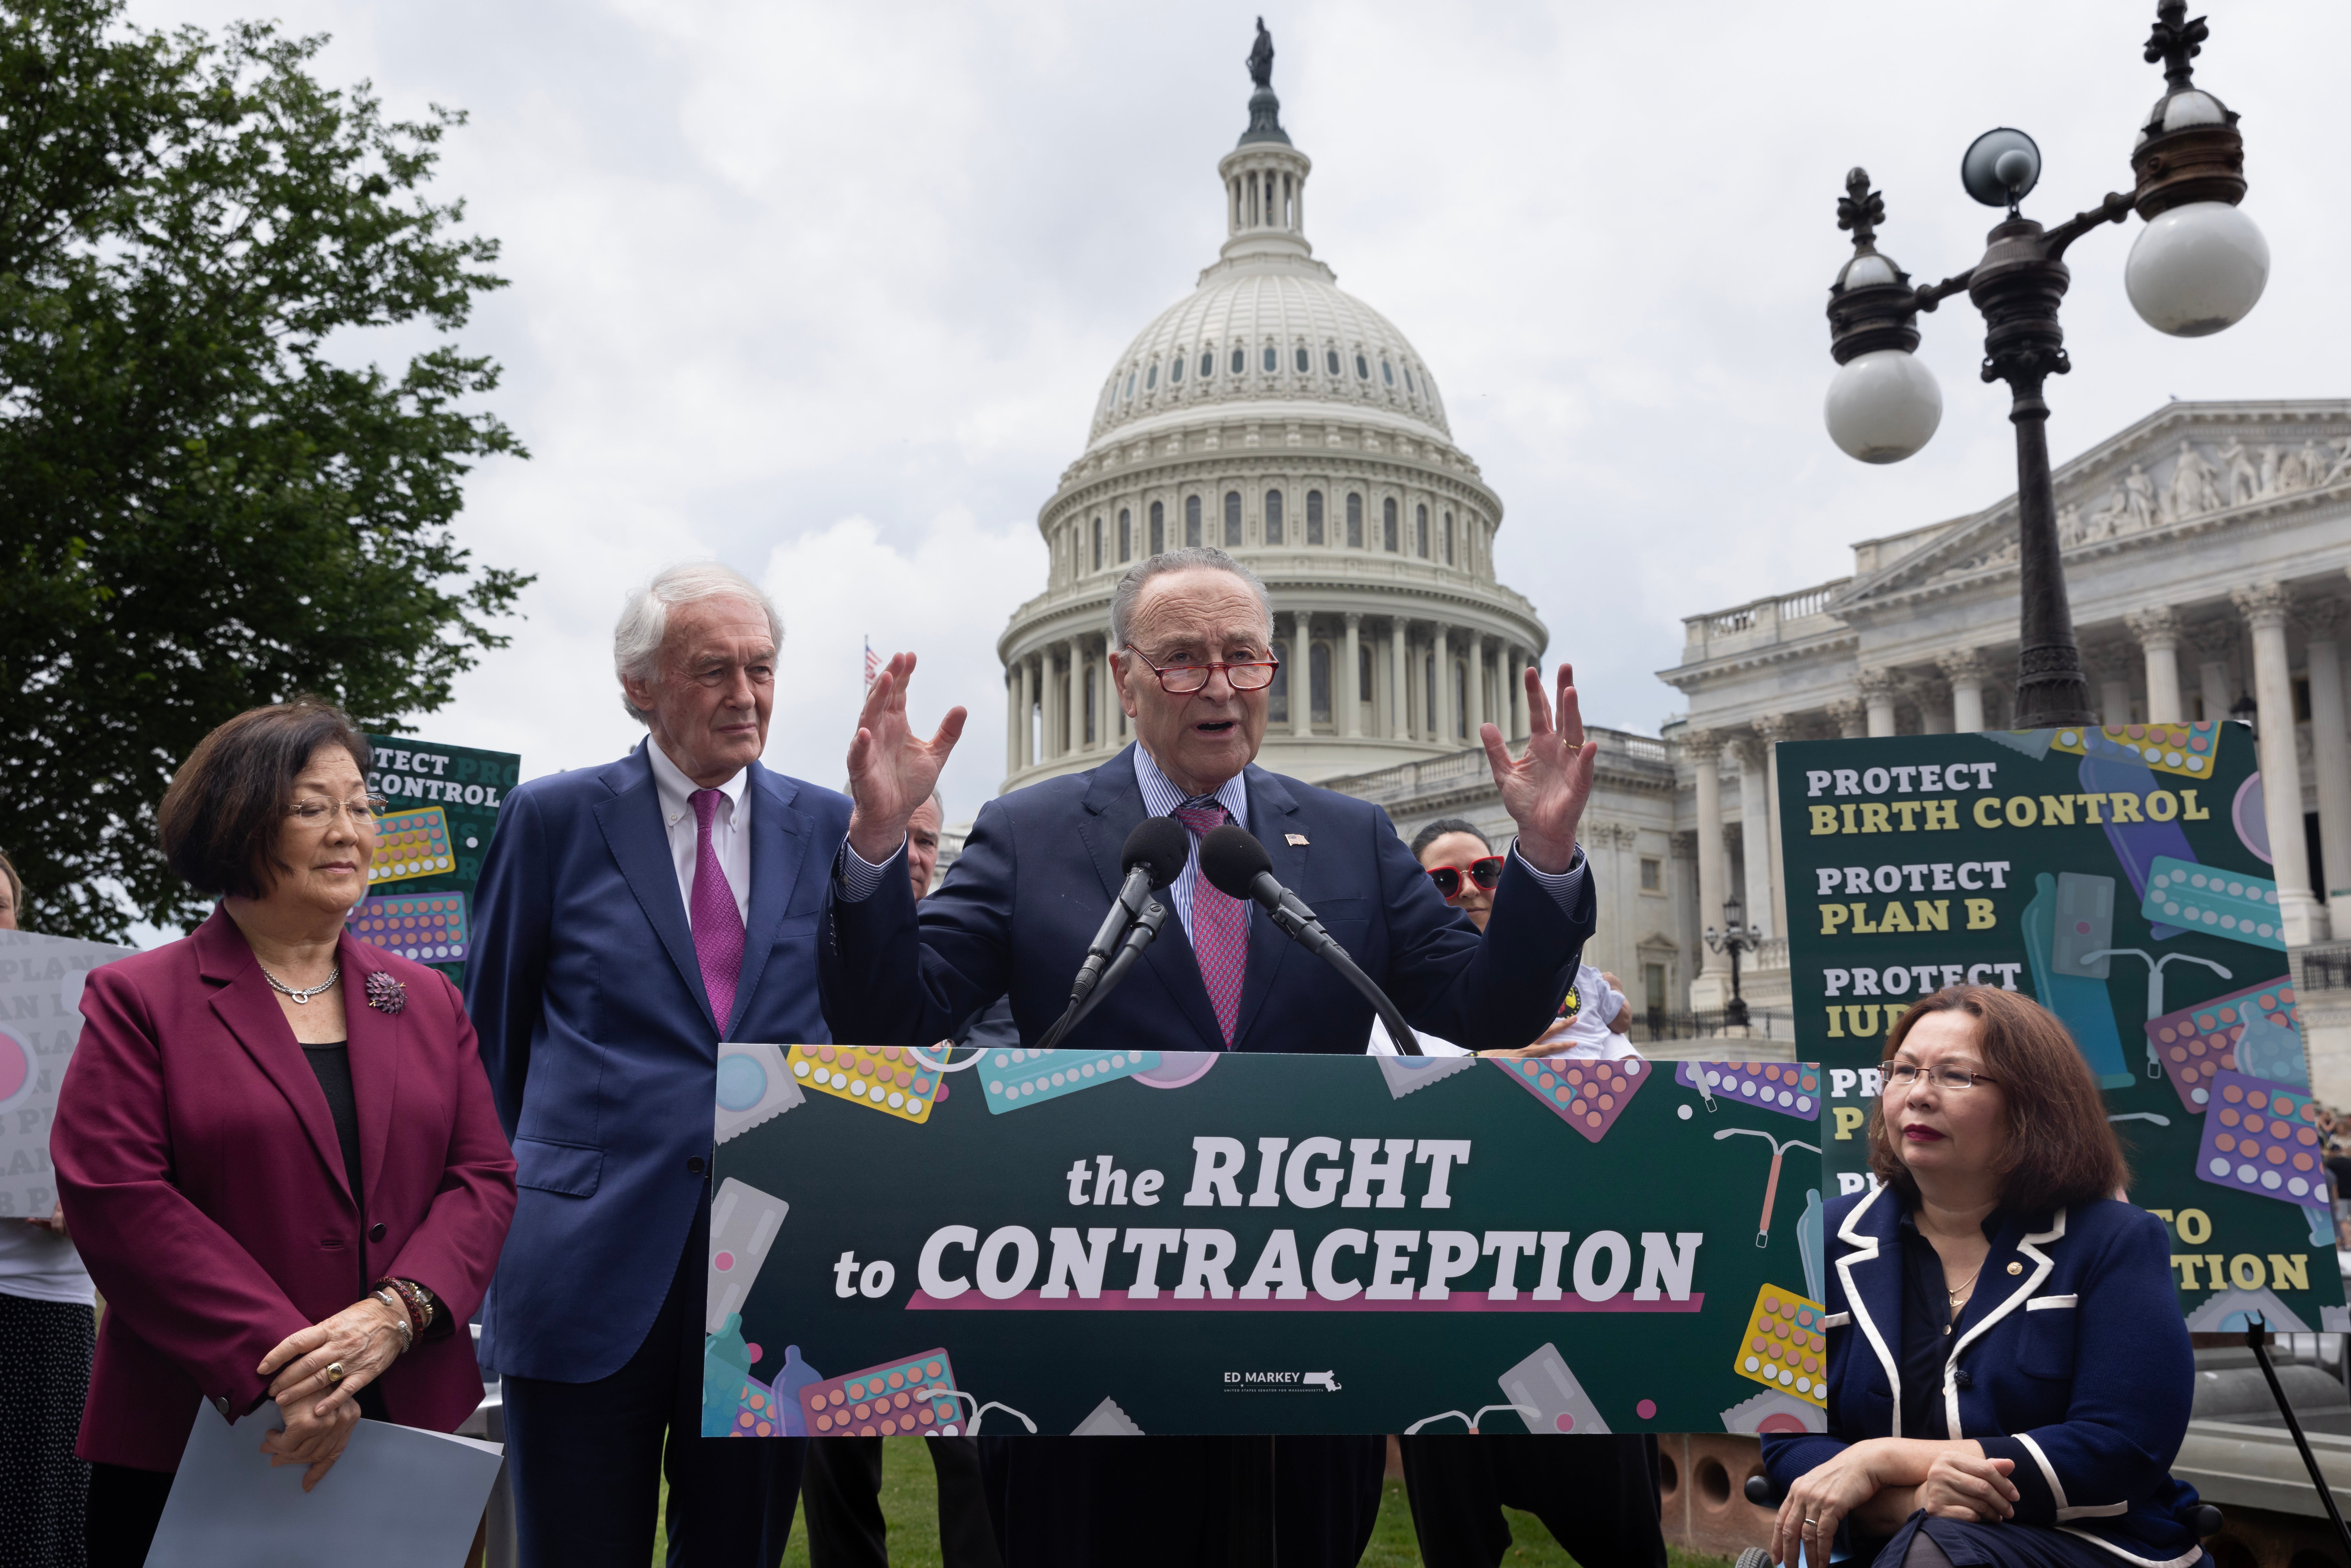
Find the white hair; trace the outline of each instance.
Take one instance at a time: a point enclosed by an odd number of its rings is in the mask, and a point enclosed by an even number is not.
[[[1222,550],[1209,546],[1192,546],[1148,557],[1123,574],[1114,589],[1111,610],[1111,636],[1113,652],[1125,648],[1132,632],[1134,613],[1145,584],[1155,577],[1188,570],[1206,570],[1228,572],[1240,579],[1252,591],[1263,613],[1270,638],[1274,629],[1272,610],[1266,584],[1255,572]]]
[[[656,680],[670,608],[709,600],[732,600],[758,607],[764,612],[772,642],[780,649],[785,631],[775,604],[758,585],[733,569],[714,560],[675,564],[658,572],[647,585],[630,593],[614,631],[614,667],[617,679]],[[638,722],[650,724],[651,714],[630,702],[623,686],[622,701],[625,711]]]

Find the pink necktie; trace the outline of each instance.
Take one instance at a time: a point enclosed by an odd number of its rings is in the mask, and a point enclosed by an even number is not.
[[[689,913],[695,946],[707,996],[722,1040],[726,1038],[745,947],[745,925],[713,842],[712,827],[722,795],[716,789],[701,789],[689,797],[697,820],[696,860]]]
[[[1204,982],[1228,1050],[1234,1045],[1238,1009],[1245,977],[1248,938],[1246,905],[1202,878],[1196,878],[1193,889],[1190,936]],[[1223,807],[1211,800],[1204,804],[1180,806],[1173,814],[1196,838],[1227,823],[1230,817]]]

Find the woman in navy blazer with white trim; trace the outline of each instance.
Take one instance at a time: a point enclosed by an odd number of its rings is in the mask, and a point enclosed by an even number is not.
[[[1872,1168],[1882,1185],[1828,1206],[1828,1431],[1764,1437],[1764,1461],[1785,1496],[1771,1545],[1775,1561],[1825,1563],[1833,1542],[1880,1568],[1951,1568],[1951,1564],[2189,1568],[2208,1559],[2185,1521],[2197,1495],[2168,1473],[2190,1415],[2194,1363],[2171,1280],[2168,1231],[2154,1216],[2111,1197],[2128,1178],[2097,1087],[2062,1023],[2027,998],[1990,988],[1959,987],[1922,998],[1887,1034],[1883,1097],[1870,1128]]]

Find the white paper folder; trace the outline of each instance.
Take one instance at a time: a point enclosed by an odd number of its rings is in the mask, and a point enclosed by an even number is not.
[[[200,1408],[147,1560],[147,1568],[350,1568],[356,1544],[371,1561],[451,1566],[463,1563],[503,1463],[500,1445],[362,1419],[337,1464],[310,1493],[302,1492],[303,1466],[273,1467],[259,1444],[284,1422],[271,1403],[231,1427],[208,1407]]]

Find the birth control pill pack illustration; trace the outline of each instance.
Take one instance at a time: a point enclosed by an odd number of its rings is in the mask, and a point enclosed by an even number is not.
[[[2300,1009],[2290,976],[2280,976],[2263,984],[2249,987],[2148,1019],[2145,1027],[2151,1061],[2166,1073],[2186,1108],[2199,1114],[2209,1107],[2212,1080],[2222,1071],[2240,1071],[2239,1047],[2249,1031],[2253,1035],[2252,1061],[2245,1070],[2249,1075],[2290,1083],[2301,1071]]]
[[[947,1351],[937,1348],[844,1376],[810,1383],[799,1391],[807,1429],[811,1436],[957,1435],[967,1424],[956,1395],[955,1377]]]
[[[455,867],[446,814],[440,806],[387,812],[378,819],[376,844],[368,873],[371,884],[383,884],[448,873]]]
[[[1813,1405],[1824,1406],[1826,1396],[1826,1343],[1820,1304],[1782,1288],[1767,1286],[1760,1291],[1734,1361],[1739,1375],[1768,1385]]]
[[[1516,1082],[1591,1142],[1599,1143],[1654,1069],[1639,1056],[1608,1061],[1545,1058],[1500,1059],[1495,1062]]]
[[[2328,1206],[2323,1137],[2317,1130],[2318,1103],[2310,1095],[2291,1091],[2271,1082],[2225,1071],[2214,1074],[2198,1158],[2197,1176],[2213,1185],[2307,1207]]]
[[[1807,1063],[1757,1061],[1684,1061],[1676,1068],[1676,1082],[1698,1091],[1709,1111],[1718,1099],[1773,1111],[1808,1123],[1818,1120],[1821,1105],[1819,1069]]]
[[[462,962],[467,956],[469,943],[466,899],[463,893],[373,894],[364,898],[347,914],[346,925],[354,936],[413,961],[432,964]]]
[[[1108,1082],[1156,1070],[1161,1064],[1160,1053],[1154,1051],[1113,1050],[1060,1050],[1051,1051],[1009,1049],[987,1051],[977,1071],[989,1112],[1002,1113]]]
[[[930,1057],[911,1048],[831,1045],[790,1047],[788,1066],[794,1081],[812,1090],[917,1124],[926,1123],[936,1102],[947,1098],[951,1091]]]

